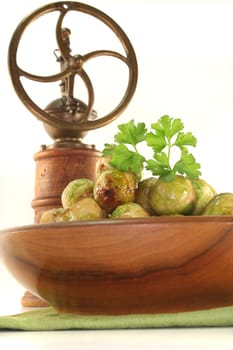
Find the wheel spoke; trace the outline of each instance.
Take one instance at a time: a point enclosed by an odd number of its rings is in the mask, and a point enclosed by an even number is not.
[[[94,102],[94,91],[92,83],[89,77],[85,71],[83,70],[82,70],[77,73],[78,74],[85,84],[87,88],[88,92],[88,111],[87,109],[86,115],[89,115],[91,112],[93,108]]]
[[[40,76],[29,73],[19,68],[18,67],[19,73],[19,75],[23,76],[31,80],[39,82],[53,82],[64,79],[65,78],[70,74],[70,70],[68,69],[67,69],[64,71],[53,75],[47,76]]]
[[[70,54],[70,50],[69,46],[66,45],[63,39],[62,32],[62,23],[65,16],[68,10],[67,9],[63,9],[58,19],[57,25],[56,28],[56,36],[57,42],[59,49],[60,53],[64,60],[68,61],[71,56]]]
[[[95,51],[94,51],[84,55],[83,58],[84,61],[86,61],[99,56],[111,56],[119,59],[128,65],[128,61],[127,57],[124,56],[117,52],[109,50],[97,50]]]

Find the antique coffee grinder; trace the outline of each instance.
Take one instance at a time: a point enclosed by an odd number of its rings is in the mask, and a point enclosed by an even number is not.
[[[127,36],[115,21],[107,15],[99,10],[86,4],[70,1],[61,1],[49,4],[38,9],[22,20],[16,29],[10,41],[8,63],[13,86],[18,96],[28,110],[42,122],[46,131],[53,140],[53,145],[41,145],[41,150],[34,155],[36,165],[35,188],[35,196],[31,203],[35,213],[34,222],[39,223],[42,212],[48,209],[61,206],[61,193],[67,183],[74,179],[84,177],[94,180],[96,162],[102,154],[92,145],[85,144],[81,141],[88,131],[103,127],[119,117],[129,103],[136,89],[138,72],[135,52]],[[55,31],[57,45],[56,54],[56,60],[59,64],[59,72],[48,76],[39,76],[22,69],[18,63],[18,49],[21,39],[30,25],[39,18],[53,12],[58,14]],[[100,56],[110,56],[119,60],[127,66],[129,72],[127,88],[119,104],[108,114],[99,117],[94,109],[94,100],[95,96],[92,82],[85,69],[85,63]],[[84,54],[73,54],[70,42],[72,31],[63,25],[65,17],[71,12],[81,12],[103,22],[118,38],[126,55],[114,51],[102,49],[89,52]],[[39,107],[30,96],[30,91],[26,91],[23,80],[42,83],[59,82],[60,97],[51,102],[44,108]],[[80,79],[86,88],[88,97],[88,103],[82,102],[76,95],[76,79]],[[40,306],[44,303],[27,292],[22,299],[23,306]],[[85,36],[85,32],[81,35]]]

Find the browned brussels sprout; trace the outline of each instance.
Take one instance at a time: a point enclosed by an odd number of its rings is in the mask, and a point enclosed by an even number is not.
[[[231,193],[225,192],[227,193],[222,193],[218,194],[212,198],[210,202],[207,205],[202,214],[203,215],[233,215],[233,193]]]
[[[169,182],[165,182],[163,179],[158,179],[154,186],[151,189],[149,194],[150,200],[150,204],[152,208],[157,215],[165,215],[182,214],[187,215],[191,213],[194,207],[196,198],[195,191],[191,181],[187,178],[183,176],[177,175],[175,179]]]
[[[40,220],[41,225],[42,224],[60,222],[65,222],[69,221],[69,213],[67,209],[61,208],[52,208],[42,213]]]
[[[139,182],[138,187],[136,191],[135,198],[135,202],[141,205],[146,211],[152,215],[154,212],[150,204],[149,195],[150,189],[154,186],[157,181],[157,178],[155,177],[148,177],[150,178],[143,179],[143,180]]]
[[[118,206],[116,208],[112,213],[110,216],[110,218],[114,219],[115,218],[131,218],[142,217],[146,217],[150,216],[149,214],[140,204],[132,202],[128,202],[130,203],[125,203]]]
[[[96,220],[104,218],[104,214],[102,209],[96,202],[93,198],[88,197],[80,200],[70,207],[69,212],[70,217],[70,221],[91,220]]]
[[[100,157],[97,162],[96,165],[96,178],[98,178],[100,174],[104,171],[109,170],[113,170],[113,167],[108,163],[111,161],[111,157]]]
[[[201,215],[203,211],[211,199],[217,194],[214,188],[205,181],[205,180],[199,178],[197,179],[192,181],[192,183],[194,187],[196,195],[196,202],[193,211],[192,210],[192,215]]]
[[[133,202],[135,198],[136,182],[136,177],[134,174],[113,169],[114,170],[107,170],[101,173],[97,179],[94,185],[94,198],[99,205],[108,213],[111,213],[118,205],[129,202]]]
[[[94,184],[91,180],[84,178],[80,178],[72,181],[68,183],[68,184],[64,189],[62,193],[61,198],[62,205],[65,209],[70,207],[78,201],[83,198],[89,197],[93,197],[93,188]]]

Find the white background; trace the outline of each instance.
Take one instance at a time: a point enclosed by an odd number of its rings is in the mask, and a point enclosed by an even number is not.
[[[136,122],[144,121],[148,126],[164,114],[181,118],[184,122],[186,131],[192,131],[199,141],[193,153],[202,166],[202,176],[220,192],[233,192],[232,177],[232,167],[233,87],[233,46],[232,42],[233,26],[233,0],[86,0],[85,3],[96,7],[114,19],[127,34],[136,52],[139,68],[139,78],[136,92],[127,110],[113,123],[108,126],[89,133],[84,142],[94,144],[101,151],[105,142],[111,142],[117,130],[117,124],[127,122],[133,118]],[[0,13],[1,33],[0,47],[1,51],[0,61],[1,83],[0,104],[1,108],[0,131],[0,229],[13,226],[31,224],[33,220],[31,201],[34,197],[35,166],[33,156],[40,149],[40,145],[53,143],[44,130],[42,123],[29,113],[14,91],[8,73],[7,62],[8,46],[14,31],[21,20],[31,12],[49,2],[40,0],[12,0],[3,2]],[[39,337],[33,334],[1,334],[1,344],[14,347],[20,344],[29,349],[42,349],[45,345],[56,348],[67,345],[80,346],[85,349],[112,348],[151,348],[169,349],[176,346],[180,349],[207,349],[232,348],[232,337],[231,330],[223,329],[215,331],[204,329],[200,330],[166,330],[146,332],[114,332],[78,333],[61,333],[52,338],[45,335]],[[29,37],[20,61],[24,69],[32,73],[52,73],[59,68],[52,53],[55,43],[50,41],[51,30],[46,26],[42,26],[39,31],[34,30],[33,37]],[[122,87],[122,78],[118,71],[98,61],[97,69],[106,79],[97,94],[98,100],[98,113],[100,117],[115,106],[115,92]],[[20,298],[24,291],[5,270],[1,267],[0,280],[0,314],[16,312],[20,310]],[[30,92],[43,104],[48,104],[51,100],[48,93],[32,85]],[[103,33],[92,30],[91,26],[85,32],[84,38],[96,44],[96,33],[100,37]],[[51,61],[46,61],[40,48],[41,43],[51,51]],[[112,42],[107,42],[106,46],[94,48],[107,49]],[[112,94],[110,87],[114,89]],[[55,94],[55,98],[61,97]],[[87,44],[86,49],[90,51]]]

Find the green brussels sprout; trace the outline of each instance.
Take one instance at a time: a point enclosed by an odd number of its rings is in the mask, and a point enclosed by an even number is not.
[[[142,217],[146,217],[150,216],[148,212],[139,204],[134,202],[128,202],[130,203],[125,203],[118,206],[116,208],[112,213],[110,216],[110,218],[114,219],[115,218],[129,218]]]
[[[227,193],[222,193],[218,194],[212,198],[205,208],[202,214],[203,215],[233,215],[233,193],[231,193],[225,192]]]
[[[70,221],[92,220],[100,219],[104,218],[104,213],[102,209],[96,202],[93,198],[87,197],[82,199],[77,202],[72,206],[69,209]]]
[[[192,212],[192,215],[201,215],[206,206],[213,197],[217,194],[214,188],[205,181],[205,180],[199,178],[197,179],[192,181],[196,195],[196,202],[194,208]]]
[[[148,177],[150,178],[143,179],[143,180],[139,182],[136,192],[135,197],[135,202],[141,205],[146,211],[152,215],[154,212],[150,204],[149,195],[150,189],[154,186],[158,179],[155,177]]]
[[[41,214],[40,223],[43,224],[57,222],[65,222],[69,221],[69,213],[67,209],[61,208],[54,208],[47,210]]]
[[[72,181],[68,183],[68,184],[64,189],[61,195],[61,199],[62,205],[65,208],[69,208],[74,204],[80,200],[80,199],[88,197],[93,197],[93,188],[94,184],[91,180],[84,178],[80,178]]]
[[[114,170],[107,170],[101,173],[97,179],[94,185],[94,191],[93,189],[94,198],[99,205],[108,213],[112,212],[118,205],[129,202],[133,202],[135,198],[136,182],[136,177],[134,174],[113,169]]]
[[[165,215],[182,214],[186,215],[191,213],[195,204],[196,198],[195,191],[191,181],[187,178],[178,174],[173,181],[166,182],[160,178],[157,181],[152,187],[149,194],[149,198],[150,204],[152,208],[157,215]]]

